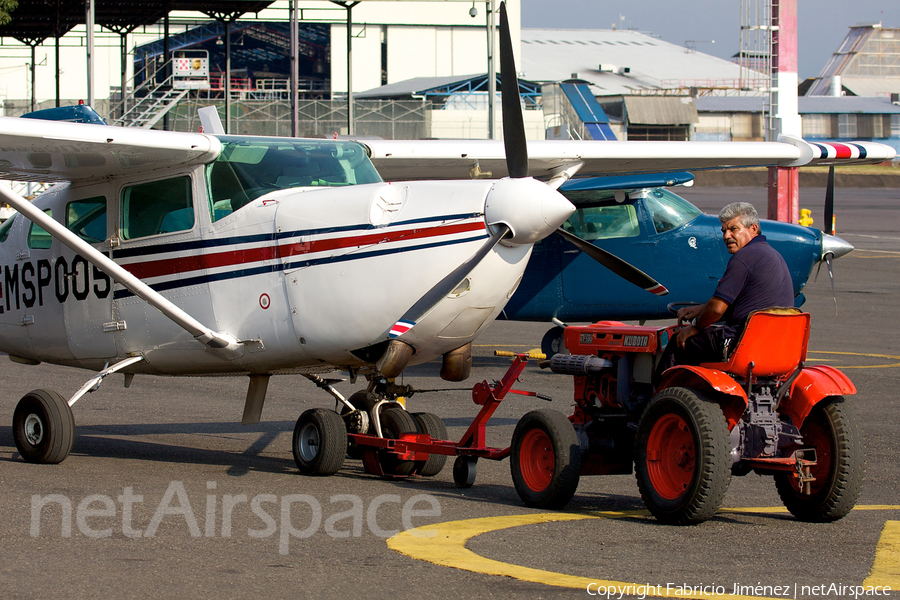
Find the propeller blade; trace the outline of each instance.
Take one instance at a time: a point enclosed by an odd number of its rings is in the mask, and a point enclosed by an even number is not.
[[[505,3],[501,3],[499,11],[500,15],[500,64],[501,86],[501,102],[503,114],[503,126],[504,144],[508,171],[511,178],[523,178],[528,176],[528,159],[526,138],[514,55]]]
[[[835,284],[833,272],[833,256],[829,252],[825,258],[831,283],[832,291],[833,295],[833,299],[835,310],[835,316],[837,316],[838,312],[836,299]]]
[[[834,218],[834,167],[832,164],[829,168],[825,200],[824,213],[824,221],[822,230],[831,235],[835,235]]]
[[[507,226],[501,223],[495,226],[495,231],[479,250],[436,284],[417,301],[392,327],[389,334],[391,338],[397,338],[408,332],[444,298],[452,292],[510,230]]]
[[[634,266],[618,257],[578,237],[559,227],[556,232],[606,268],[627,281],[649,292],[659,296],[668,294],[668,290],[661,284]]]

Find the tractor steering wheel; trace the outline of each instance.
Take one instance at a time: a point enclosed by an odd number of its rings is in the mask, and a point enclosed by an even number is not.
[[[666,307],[668,311],[672,314],[677,316],[679,309],[686,307],[699,305],[701,303],[689,301],[677,301],[669,303]]]

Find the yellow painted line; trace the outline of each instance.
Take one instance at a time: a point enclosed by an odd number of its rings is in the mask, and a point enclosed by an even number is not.
[[[863,586],[889,586],[893,590],[900,590],[900,521],[890,520],[886,522],[876,549],[873,565],[869,575],[863,583]]]
[[[734,600],[772,600],[761,596],[741,596],[728,593],[722,594],[699,593],[695,590],[679,594],[677,588],[666,589],[665,585],[641,584],[571,575],[516,565],[484,557],[468,549],[466,545],[469,540],[485,533],[522,526],[554,522],[599,519],[616,519],[648,515],[646,510],[627,511],[603,511],[590,514],[559,513],[554,512],[480,518],[434,524],[404,531],[388,539],[387,543],[390,548],[409,557],[439,565],[483,574],[513,578],[523,581],[548,585],[586,590],[590,583],[595,591],[599,588],[631,589],[624,595],[640,595],[656,597],[689,598],[708,600],[728,598]],[[900,568],[897,555],[900,551],[900,527],[895,531],[892,527],[890,536],[883,534],[879,549],[884,545],[887,549],[876,553],[876,562],[870,577],[895,577],[891,569]],[[724,508],[722,512],[758,513],[787,512],[782,507]],[[900,505],[857,506],[854,510],[900,510]],[[891,585],[893,589],[899,589],[889,582],[880,585]],[[879,567],[883,561],[888,567]]]
[[[810,351],[810,354],[826,354],[879,358],[883,358],[900,361],[900,356],[892,355],[868,353],[840,352],[836,351]],[[900,362],[895,363],[874,365],[861,365],[855,366],[841,365],[840,369],[862,369],[885,368],[897,367],[900,366]]]

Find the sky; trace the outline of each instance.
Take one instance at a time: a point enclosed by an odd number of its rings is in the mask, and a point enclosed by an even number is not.
[[[728,60],[740,49],[741,6],[760,6],[760,0],[522,0],[522,27],[527,28],[634,29],[680,46],[691,39],[696,50]],[[886,27],[900,28],[900,0],[797,0],[798,10],[799,80],[818,76],[849,31],[851,25],[880,22]]]

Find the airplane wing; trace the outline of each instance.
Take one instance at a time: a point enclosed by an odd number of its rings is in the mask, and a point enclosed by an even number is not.
[[[536,178],[547,179],[579,163],[585,163],[577,172],[578,177],[614,174],[684,171],[759,166],[781,166],[786,167],[823,164],[875,164],[893,159],[896,153],[890,146],[869,142],[811,144],[796,138],[783,137],[777,142],[571,141],[545,140],[528,142],[528,172]],[[365,140],[361,142],[369,149],[372,161],[384,179],[390,181],[417,179],[458,179],[508,176],[502,140],[432,140],[410,141],[388,140]]]
[[[221,150],[221,143],[215,137],[198,133],[167,132],[101,125],[0,117],[0,180],[55,182],[65,181],[76,182],[141,172],[149,172],[210,162],[216,158]]]

